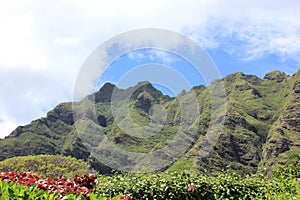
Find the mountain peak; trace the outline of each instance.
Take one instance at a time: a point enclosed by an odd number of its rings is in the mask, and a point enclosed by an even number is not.
[[[151,91],[154,90],[158,90],[148,81],[141,81],[140,83],[139,81],[135,87],[138,88],[142,88],[142,89]]]
[[[146,81],[141,81],[143,82],[140,82],[135,86],[131,88],[135,90],[134,91],[131,97],[131,98],[136,99],[139,95],[139,94],[143,93],[147,93],[156,99],[158,99],[162,96],[163,96],[162,92],[156,89],[150,82]]]
[[[236,81],[236,80],[241,78],[241,77],[245,76],[245,74],[241,72],[237,72],[232,74],[227,75],[224,79],[225,81],[232,82]]]
[[[153,85],[148,81],[141,81],[136,84],[138,85]]]
[[[106,82],[100,89],[99,91],[95,93],[95,102],[107,102],[111,101],[111,98],[113,91],[116,87],[115,85],[108,82]]]
[[[287,76],[285,73],[278,70],[274,71],[273,71],[266,74],[263,79],[270,80],[278,82],[282,82]]]
[[[100,90],[104,91],[109,90],[113,90],[116,86],[113,84],[109,82],[105,82],[107,83],[104,83],[102,87],[101,87],[99,91],[102,91]]]

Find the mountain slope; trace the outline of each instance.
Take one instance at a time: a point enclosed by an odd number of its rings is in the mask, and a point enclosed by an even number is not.
[[[293,160],[296,156],[300,154],[300,73],[298,72],[291,77],[291,81],[288,83],[291,92],[284,94],[287,96],[287,100],[282,108],[282,111],[276,121],[272,125],[269,132],[268,138],[263,150],[263,154],[262,167],[269,169],[274,165],[279,164],[284,164]]]
[[[258,169],[258,165],[262,162],[264,162],[263,151],[264,146],[269,140],[270,128],[282,113],[289,98],[288,94],[292,92],[292,78],[280,72],[276,71],[268,74],[263,79],[250,75],[245,75],[241,73],[235,73],[224,78],[227,93],[228,103],[223,132],[209,157],[199,158],[197,144],[188,154],[188,159],[192,159],[196,168],[200,170],[212,169],[217,170],[230,167],[234,170],[242,172],[248,172],[255,173]],[[200,145],[203,141],[199,141]]]
[[[162,169],[205,171],[214,172],[229,168],[242,173],[254,173],[260,170],[271,170],[272,165],[285,164],[300,152],[300,70],[291,77],[277,70],[269,73],[262,79],[252,75],[246,75],[242,73],[231,74],[220,80],[214,81],[209,87],[199,86],[194,87],[188,92],[183,92],[174,98],[164,95],[147,82],[142,82],[135,86],[127,89],[119,89],[115,85],[107,83],[96,93],[88,96],[79,102],[60,104],[48,113],[46,117],[35,120],[25,126],[20,126],[4,139],[0,140],[0,160],[19,155],[54,154],[70,155],[90,162],[93,167],[107,174],[111,169],[103,164],[111,161],[111,167],[116,160],[126,164],[125,169],[133,170],[129,166],[142,167],[135,163],[133,155],[152,153],[160,154],[159,164],[170,163]],[[222,128],[220,136],[207,156],[203,156],[209,143],[207,131],[218,132],[218,128],[211,130],[212,124]],[[112,142],[117,148],[134,153],[130,156],[105,151],[98,146],[104,139],[108,142]],[[170,143],[176,139],[178,134],[182,137],[175,143],[183,154],[179,159],[171,153],[162,150]],[[94,149],[102,153],[112,153],[109,161],[98,159],[90,152]],[[219,91],[220,83],[225,85],[225,93],[211,93],[211,91]],[[78,135],[78,130],[84,126],[83,134]],[[226,114],[222,116],[222,110],[226,109]],[[145,163],[150,162],[147,157]],[[212,104],[211,98],[215,98]],[[196,100],[197,106],[193,106]]]

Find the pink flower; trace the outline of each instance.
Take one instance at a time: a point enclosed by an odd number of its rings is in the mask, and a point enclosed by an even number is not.
[[[195,187],[194,189],[194,183],[191,183],[188,188],[188,191],[190,191],[194,192]]]

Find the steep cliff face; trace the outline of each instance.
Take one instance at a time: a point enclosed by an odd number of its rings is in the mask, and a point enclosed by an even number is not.
[[[288,99],[287,103],[282,107],[284,108],[282,112],[280,112],[278,119],[274,122],[269,132],[267,140],[263,150],[262,168],[269,170],[273,166],[279,164],[284,165],[300,153],[300,75],[300,71],[291,77],[289,83],[291,88],[291,92],[287,95]]]
[[[284,164],[296,154],[299,153],[299,139],[300,135],[299,128],[299,88],[299,72],[292,77],[278,71],[267,73],[263,79],[250,75],[246,75],[242,73],[231,74],[224,78],[224,82],[226,86],[227,100],[227,111],[225,119],[223,131],[218,141],[208,156],[202,158],[200,149],[203,143],[205,137],[200,137],[195,146],[187,153],[186,160],[191,160],[197,170],[206,171],[217,171],[230,168],[243,173],[254,173],[264,168],[271,171],[271,166],[278,164]]]
[[[155,149],[160,149],[173,140],[184,123],[187,127],[185,133],[190,144],[184,154],[179,159],[169,166],[172,170],[190,169],[189,170],[214,172],[229,168],[242,173],[254,173],[260,170],[271,170],[272,166],[279,164],[284,164],[300,153],[300,71],[292,76],[287,75],[278,71],[267,73],[263,79],[258,77],[241,73],[230,74],[221,80],[214,81],[209,87],[195,86],[188,92],[184,92],[173,98],[164,95],[147,82],[143,82],[133,87],[126,89],[119,89],[115,85],[107,83],[97,92],[84,98],[81,102],[60,104],[47,114],[45,118],[38,119],[25,126],[20,126],[7,137],[0,141],[0,160],[18,155],[59,154],[70,155],[91,162],[92,166],[105,173],[109,172],[109,168],[94,158],[88,149],[96,145],[99,138],[95,137],[95,131],[105,135],[107,139],[126,151],[138,153],[148,153]],[[207,138],[207,132],[212,124],[220,124],[218,139],[207,155],[203,156],[203,150],[210,142]],[[92,143],[84,144],[78,134],[76,124],[83,123],[89,127],[96,127],[92,131],[86,128],[84,137],[88,138]],[[211,94],[211,88],[218,88],[220,83],[224,83],[225,93]],[[197,113],[197,123],[186,117],[186,113]],[[123,159],[127,162],[131,162],[130,157],[122,158],[116,155],[115,159]],[[193,95],[195,95],[198,106],[193,108]],[[188,130],[197,131],[191,138]],[[128,102],[125,107],[121,102],[127,98]],[[226,109],[223,117],[220,113],[221,108]],[[215,104],[212,103],[211,98],[215,98]],[[74,107],[78,109],[74,114]],[[220,108],[214,110],[216,106]],[[166,154],[165,159],[169,159]]]

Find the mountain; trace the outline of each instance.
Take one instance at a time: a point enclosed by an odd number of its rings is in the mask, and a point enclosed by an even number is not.
[[[46,117],[35,120],[27,125],[18,127],[8,136],[0,141],[0,160],[21,155],[56,154],[70,155],[83,160],[90,162],[93,167],[103,173],[109,173],[112,167],[118,167],[121,163],[123,170],[143,169],[147,163],[156,162],[157,170],[165,170],[174,171],[186,169],[194,171],[203,171],[213,173],[229,168],[240,173],[255,173],[259,171],[267,173],[271,170],[273,166],[287,164],[300,154],[300,70],[291,76],[279,71],[274,71],[267,74],[262,78],[252,75],[246,75],[240,72],[229,75],[222,79],[213,81],[210,86],[195,86],[189,92],[184,91],[176,97],[165,96],[148,82],[142,82],[133,87],[122,89],[108,82],[97,92],[87,96],[79,102],[73,102],[61,103],[48,113]],[[152,155],[140,159],[139,155]],[[100,159],[95,155],[104,155]],[[109,147],[123,150],[116,151]],[[131,152],[129,155],[123,152]]]

